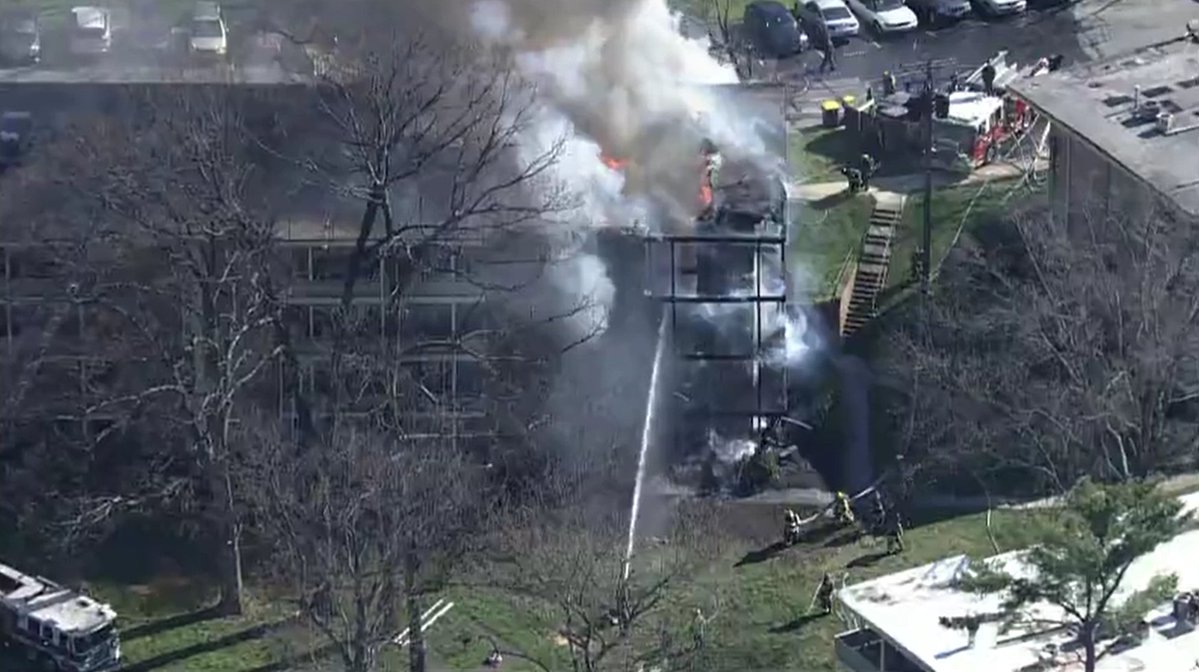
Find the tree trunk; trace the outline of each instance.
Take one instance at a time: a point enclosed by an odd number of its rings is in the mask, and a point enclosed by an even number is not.
[[[217,542],[221,547],[217,549],[220,592],[220,601],[217,608],[222,615],[231,616],[238,616],[243,614],[243,577],[240,541],[240,527],[233,509],[231,484],[226,475],[215,477],[216,515]]]
[[[417,573],[419,569],[419,562],[415,553],[410,551],[405,560],[405,597],[409,635],[409,672],[426,672],[426,648],[421,625],[422,607],[417,583]]]
[[[1096,629],[1096,625],[1087,625],[1082,628],[1080,634],[1084,650],[1084,672],[1095,672],[1097,665],[1097,657],[1095,635]]]

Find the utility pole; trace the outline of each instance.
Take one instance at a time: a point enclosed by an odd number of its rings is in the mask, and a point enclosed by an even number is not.
[[[920,107],[923,130],[924,207],[921,246],[918,259],[922,292],[927,296],[931,288],[931,261],[933,174],[934,124],[936,85],[936,75],[939,70],[945,68],[956,72],[957,64],[955,59],[928,59],[922,64],[905,65],[900,71],[910,75],[922,74],[924,80],[920,97]]]
[[[933,137],[934,97],[935,93],[933,64],[930,59],[926,64],[923,95],[924,151],[924,170],[925,174],[923,223],[921,257],[921,288],[926,297],[931,291],[931,246],[933,178],[933,152],[934,146]]]

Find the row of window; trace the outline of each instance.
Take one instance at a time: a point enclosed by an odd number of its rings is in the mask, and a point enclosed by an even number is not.
[[[284,320],[289,326],[293,338],[302,341],[327,339],[332,336],[336,325],[345,324],[358,339],[400,339],[404,341],[450,341],[461,335],[488,328],[490,322],[482,304],[421,303],[401,306],[358,306],[346,317],[336,305],[315,306],[293,305],[285,309]],[[75,343],[89,338],[100,344],[116,338],[129,326],[124,319],[110,310],[87,304],[33,303],[2,303],[0,307],[0,338],[39,337],[50,325],[54,325],[54,339],[60,343]]]
[[[357,306],[347,317],[338,306],[320,305],[293,305],[286,308],[284,320],[291,330],[292,337],[300,341],[320,341],[330,338],[339,324],[346,326],[355,337],[361,340],[398,339],[402,342],[437,341],[452,341],[461,336],[487,328],[490,321],[482,303],[465,304],[445,303],[421,303],[399,306]]]
[[[469,257],[457,253],[453,248],[432,248],[417,262],[404,255],[377,259],[366,267],[359,270],[359,278],[374,280],[382,278],[397,279],[410,272],[415,264],[418,279],[426,280],[441,276],[453,276],[470,272]],[[344,281],[348,275],[354,248],[346,246],[292,246],[289,253],[291,275],[294,279],[309,281]]]
[[[404,277],[415,264],[417,277],[424,280],[441,276],[452,276],[470,273],[469,258],[448,247],[431,249],[417,262],[404,255],[378,259],[360,269],[360,278],[377,281],[381,277],[394,278]],[[62,279],[70,275],[72,251],[59,252],[44,247],[2,246],[0,250],[0,279]],[[294,279],[308,281],[344,281],[348,275],[353,248],[348,246],[308,246],[290,245],[287,254],[290,273]],[[162,260],[161,255],[151,255],[147,261]]]

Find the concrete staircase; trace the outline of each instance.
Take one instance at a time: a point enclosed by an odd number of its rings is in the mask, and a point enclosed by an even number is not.
[[[849,337],[865,326],[877,315],[879,295],[886,285],[894,240],[901,220],[905,196],[883,192],[875,194],[876,203],[871,213],[868,228],[863,238],[857,257],[856,266],[843,293],[841,328],[842,337]]]

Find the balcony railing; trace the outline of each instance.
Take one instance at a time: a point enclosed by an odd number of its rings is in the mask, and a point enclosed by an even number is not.
[[[882,642],[876,633],[866,629],[859,629],[837,635],[835,639],[835,654],[844,669],[854,672],[880,672],[880,657]]]

